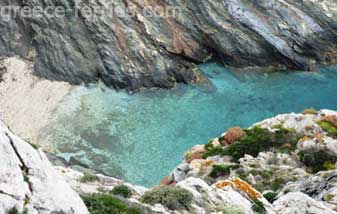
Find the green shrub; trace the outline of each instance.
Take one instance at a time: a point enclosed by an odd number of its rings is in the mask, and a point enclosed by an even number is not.
[[[299,153],[300,161],[306,166],[311,169],[313,173],[316,173],[320,171],[324,171],[328,170],[335,169],[335,164],[337,161],[337,157],[327,152],[326,150],[320,149],[321,150],[311,151],[313,150],[302,151]]]
[[[326,171],[331,170],[335,170],[336,168],[336,163],[330,161],[326,161],[323,165],[324,170],[328,170]]]
[[[264,206],[263,202],[260,201],[256,199],[255,199],[251,202],[253,202],[253,204],[252,208],[255,213],[261,214],[265,214],[266,212],[266,210]]]
[[[222,155],[224,151],[223,147],[220,145],[214,146],[213,141],[212,139],[208,144],[205,145],[206,152],[202,154],[202,158],[204,159],[208,159],[206,158],[219,155]]]
[[[83,176],[80,178],[80,182],[82,183],[86,183],[98,181],[99,179],[99,177],[91,173],[87,172],[85,172]]]
[[[273,192],[268,192],[263,195],[265,199],[269,201],[271,203],[273,203],[275,200],[278,194],[279,193]]]
[[[235,161],[241,158],[246,154],[248,154],[255,157],[261,152],[267,151],[273,149],[277,150],[280,152],[290,152],[295,150],[299,137],[294,130],[285,128],[281,125],[274,127],[277,129],[275,132],[271,132],[267,129],[262,128],[258,126],[256,126],[250,129],[246,129],[245,131],[247,135],[239,140],[230,145],[224,150],[223,154],[228,155],[234,158]]]
[[[208,175],[212,178],[216,178],[224,176],[230,175],[230,171],[233,167],[234,168],[238,166],[230,165],[226,165],[222,164],[220,165],[213,165],[213,167],[211,173]]]
[[[121,196],[125,198],[130,198],[132,196],[132,192],[127,186],[123,185],[120,185],[115,187],[109,192],[112,194]]]
[[[331,202],[334,198],[334,195],[328,193],[328,194],[325,195],[324,199],[329,202],[330,200]]]
[[[331,122],[325,121],[319,121],[321,122],[317,122],[317,123],[322,129],[328,133],[328,136],[333,137],[337,137],[337,127],[333,124]]]
[[[137,208],[131,207],[126,204],[120,200],[116,198],[111,195],[105,194],[93,194],[89,195],[83,195],[81,196],[90,213],[91,214],[140,214],[140,212]]]
[[[152,205],[157,204],[161,204],[168,208],[172,210],[190,210],[191,205],[193,197],[191,193],[187,190],[179,187],[171,187],[164,186],[160,187],[157,187],[147,192],[142,196],[141,201],[141,202]]]
[[[272,177],[273,173],[272,171],[263,170],[261,171],[257,174],[261,175],[261,177],[265,179],[270,179],[268,178]]]
[[[232,206],[224,206],[217,209],[222,212],[224,214],[244,214],[244,212],[240,207]]]
[[[274,191],[276,191],[280,189],[286,182],[283,178],[276,178],[276,179],[272,181],[271,185],[271,189]]]
[[[15,207],[11,208],[8,212],[8,214],[19,214],[19,212],[17,208]]]

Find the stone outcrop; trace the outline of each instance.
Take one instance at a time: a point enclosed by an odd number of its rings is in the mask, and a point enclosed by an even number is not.
[[[336,151],[337,141],[334,135],[328,136],[329,132],[325,127],[320,125],[320,121],[329,121],[331,125],[336,126],[333,122],[337,112],[328,110],[322,110],[299,114],[282,114],[255,124],[251,127],[244,130],[248,137],[242,135],[243,142],[253,143],[255,139],[261,139],[261,144],[266,134],[275,133],[278,138],[289,138],[283,142],[290,142],[282,144],[280,148],[274,147],[269,149],[261,148],[257,155],[250,154],[249,147],[237,147],[244,150],[247,154],[236,160],[224,151],[240,142],[240,137],[230,144],[220,143],[228,133],[225,133],[204,146],[198,145],[185,155],[185,161],[176,168],[166,180],[166,185],[178,185],[193,177],[203,180],[208,185],[222,189],[233,189],[252,204],[252,199],[258,199],[263,205],[266,213],[336,213],[337,209],[336,202],[337,198],[336,169],[337,155]],[[239,206],[246,213],[251,213],[243,205]],[[258,127],[254,135],[246,130],[252,130]],[[258,133],[263,133],[264,137],[260,138]],[[260,130],[268,130],[265,134]],[[268,140],[272,144],[273,137]],[[265,201],[266,197],[272,205]],[[297,136],[296,142],[292,137]],[[232,154],[237,154],[232,149]],[[209,153],[213,155],[204,156]],[[234,129],[229,129],[230,133]],[[291,145],[292,140],[295,145]],[[189,157],[194,157],[193,161]]]
[[[322,202],[317,201],[302,193],[290,193],[286,195],[277,200],[273,205],[276,213],[288,214],[301,213],[310,213],[314,214],[317,213],[332,214],[337,213],[328,207]]]
[[[124,198],[118,195],[113,195],[126,204],[136,208],[142,214],[186,214],[190,213],[203,214],[238,213],[252,214],[256,213],[275,214],[314,213],[335,214],[337,210],[336,202],[337,194],[336,147],[337,143],[335,135],[326,136],[334,130],[321,125],[320,121],[336,117],[337,112],[328,110],[323,110],[315,112],[302,114],[284,114],[262,121],[247,129],[241,129],[246,133],[230,144],[221,144],[219,139],[215,139],[206,145],[198,145],[190,151],[199,155],[190,159],[191,152],[186,158],[161,185],[174,186],[188,191],[191,195],[191,200],[186,210],[173,210],[165,206],[165,200],[159,204],[144,204],[142,198],[150,189],[132,185],[120,180],[99,174],[95,175],[91,174],[94,178],[83,181],[84,173],[69,168],[60,161],[60,166],[52,166],[43,151],[17,137],[4,125],[0,123],[0,214],[7,214],[14,209],[20,213],[35,214],[59,213],[66,214],[88,214],[87,209],[78,194],[84,195],[97,194],[109,194],[117,186],[124,185],[131,191],[130,198]],[[253,145],[255,139],[266,147],[265,139],[275,147],[263,148],[256,154],[246,148],[246,155],[236,160],[235,151],[231,150],[233,156],[226,153],[227,149],[231,147],[235,148],[241,141]],[[312,152],[313,160],[304,158],[307,151]],[[284,140],[275,142],[274,136]],[[315,151],[324,151],[316,157]],[[281,142],[286,144],[277,144]]]
[[[65,213],[63,214],[88,214],[87,209],[78,194],[73,190],[69,186],[54,169],[41,149],[37,149],[22,140],[9,131],[1,122],[0,125],[0,177],[0,214],[15,213],[14,210],[19,213],[36,214]]]
[[[0,17],[0,56],[17,55],[35,60],[35,72],[39,75],[54,80],[64,80],[73,83],[91,82],[101,80],[111,87],[134,90],[144,87],[171,87],[177,82],[191,83],[205,81],[195,64],[215,59],[227,65],[241,68],[246,67],[256,67],[291,68],[311,70],[316,63],[329,64],[337,62],[337,3],[333,0],[318,1],[314,0],[261,0],[257,1],[235,0],[223,0],[219,1],[205,0],[184,1],[142,0],[111,1],[95,0],[54,1],[50,0],[0,0],[0,7],[13,6],[33,8],[51,7],[50,12],[58,6],[66,9],[66,15],[58,17],[36,16],[24,16]],[[107,10],[113,8],[130,12],[131,16],[112,15]],[[150,12],[154,13],[158,7],[167,12],[166,16],[145,16]],[[93,14],[88,17],[87,10]]]

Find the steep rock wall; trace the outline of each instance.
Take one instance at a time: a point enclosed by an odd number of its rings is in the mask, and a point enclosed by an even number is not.
[[[25,57],[37,57],[35,69],[38,75],[55,80],[65,80],[75,84],[102,80],[109,86],[134,90],[144,87],[171,87],[177,82],[191,83],[203,80],[195,64],[214,58],[225,64],[236,67],[259,66],[264,67],[269,66],[302,69],[311,69],[315,63],[336,63],[337,55],[337,3],[333,0],[318,1],[314,0],[253,0],[223,0],[219,1],[205,0],[186,1],[182,0],[118,0],[114,1],[102,0],[0,0],[0,7],[8,5],[32,8],[61,6],[66,9],[66,17],[23,17],[19,15],[8,20],[0,17],[0,55],[9,55],[18,54]],[[145,16],[146,11],[154,11],[156,6],[177,10],[176,16]],[[108,12],[102,13],[106,8],[116,8],[130,11],[131,16],[112,15]],[[94,15],[86,17],[83,8],[89,9]]]

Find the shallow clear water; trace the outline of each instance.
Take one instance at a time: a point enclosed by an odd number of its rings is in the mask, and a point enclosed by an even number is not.
[[[57,111],[55,119],[48,128],[45,137],[57,147],[57,151],[63,156],[67,158],[74,156],[97,169],[103,170],[110,175],[119,177],[133,183],[148,186],[158,184],[162,178],[168,175],[176,165],[181,162],[183,153],[194,145],[207,143],[209,139],[218,136],[231,126],[238,126],[247,127],[253,123],[280,113],[299,112],[308,107],[337,109],[337,67],[321,68],[319,72],[314,73],[302,72],[261,74],[252,72],[234,75],[224,68],[215,64],[206,64],[201,66],[202,70],[209,76],[214,86],[214,91],[210,92],[189,86],[180,86],[174,90],[162,90],[142,92],[134,95],[129,95],[124,92],[118,92],[98,86],[88,88],[82,87],[78,88],[68,97]]]

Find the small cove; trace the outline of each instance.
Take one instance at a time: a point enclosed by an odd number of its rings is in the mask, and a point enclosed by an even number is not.
[[[266,73],[248,72],[235,75],[225,68],[216,64],[209,63],[200,66],[203,71],[210,79],[214,86],[214,90],[210,92],[202,90],[192,86],[180,85],[175,90],[156,90],[146,91],[131,95],[124,92],[117,92],[103,86],[77,87],[64,101],[55,113],[55,118],[46,129],[42,138],[51,142],[59,155],[68,159],[73,156],[89,165],[90,167],[101,170],[110,175],[124,179],[130,183],[146,186],[156,185],[180,163],[184,152],[197,144],[207,143],[209,139],[218,136],[228,128],[234,126],[246,127],[266,118],[282,113],[300,112],[307,107],[337,109],[337,67],[321,67],[318,72],[286,72]]]

